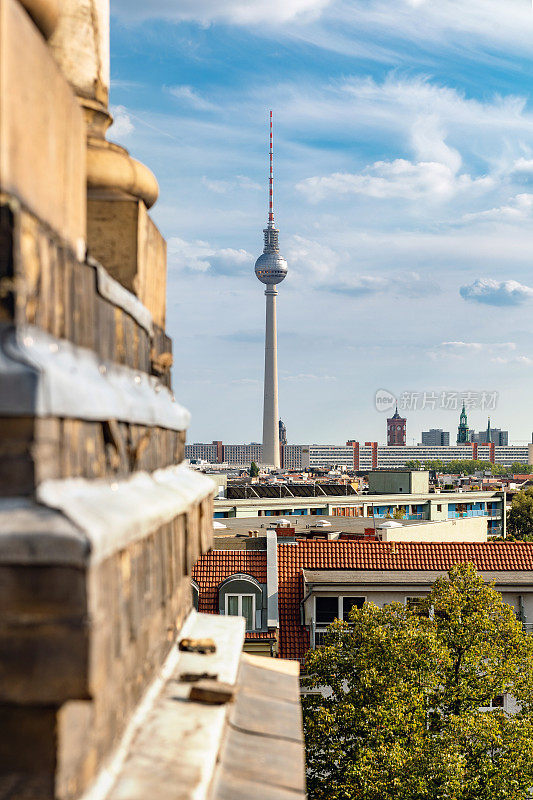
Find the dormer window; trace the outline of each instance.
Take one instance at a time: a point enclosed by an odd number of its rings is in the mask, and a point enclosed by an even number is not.
[[[226,604],[225,613],[231,616],[241,616],[245,618],[246,622],[246,630],[254,630],[255,626],[255,596],[252,594],[225,594],[225,600]]]
[[[218,587],[219,601],[219,613],[227,615],[244,617],[247,631],[262,629],[266,621],[266,606],[263,610],[265,586],[261,584],[252,576],[241,573],[237,573],[225,579]]]

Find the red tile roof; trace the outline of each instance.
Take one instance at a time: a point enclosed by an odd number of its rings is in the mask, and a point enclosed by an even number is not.
[[[280,639],[280,657],[302,659],[309,646],[309,633],[300,623],[300,603],[303,598],[303,585],[302,568],[332,570],[424,570],[445,571],[455,564],[470,562],[480,571],[533,571],[533,543],[511,542],[469,543],[397,543],[350,541],[317,541],[307,540],[289,544],[278,544]]]
[[[266,551],[225,550],[213,550],[201,556],[194,566],[192,576],[199,588],[199,611],[205,613],[219,613],[218,602],[218,587],[223,580],[236,573],[244,573],[253,577],[260,583],[266,583]]]

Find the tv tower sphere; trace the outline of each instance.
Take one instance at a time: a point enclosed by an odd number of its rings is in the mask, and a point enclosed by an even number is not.
[[[277,230],[268,228],[264,230],[265,236],[265,247],[264,251],[257,260],[255,266],[255,273],[258,279],[265,284],[272,285],[278,284],[286,277],[288,268],[286,260],[280,255],[277,243]],[[269,243],[274,237],[276,241],[276,246],[267,244],[267,234],[276,234],[268,238]]]

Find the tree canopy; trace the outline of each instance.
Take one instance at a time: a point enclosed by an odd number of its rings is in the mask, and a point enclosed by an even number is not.
[[[456,459],[446,463],[438,459],[436,460],[429,460],[422,462],[419,460],[408,460],[405,465],[407,469],[419,469],[432,470],[454,475],[471,475],[478,471],[487,472],[496,477],[510,476],[516,474],[531,474],[533,466],[516,462],[507,467],[482,460],[471,459],[465,460]]]
[[[533,541],[533,488],[528,488],[516,493],[513,497],[507,517],[507,534],[508,538],[516,540]]]
[[[258,466],[257,466],[256,462],[253,461],[250,466],[249,473],[250,477],[256,477],[258,476],[260,471]]]
[[[352,610],[349,622],[335,621],[326,636],[326,645],[308,654],[305,683],[310,693],[303,700],[309,800],[527,800],[533,781],[533,639],[525,635],[513,611],[493,588],[482,581],[471,564],[452,568],[447,578],[437,580],[429,596],[414,611],[398,603],[379,608],[371,604]],[[503,694],[511,694],[519,704],[516,714],[508,715],[499,705]]]

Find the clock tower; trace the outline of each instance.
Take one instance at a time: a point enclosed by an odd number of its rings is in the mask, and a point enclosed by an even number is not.
[[[395,413],[392,418],[387,418],[387,446],[406,446],[406,418],[401,418],[396,407]]]

